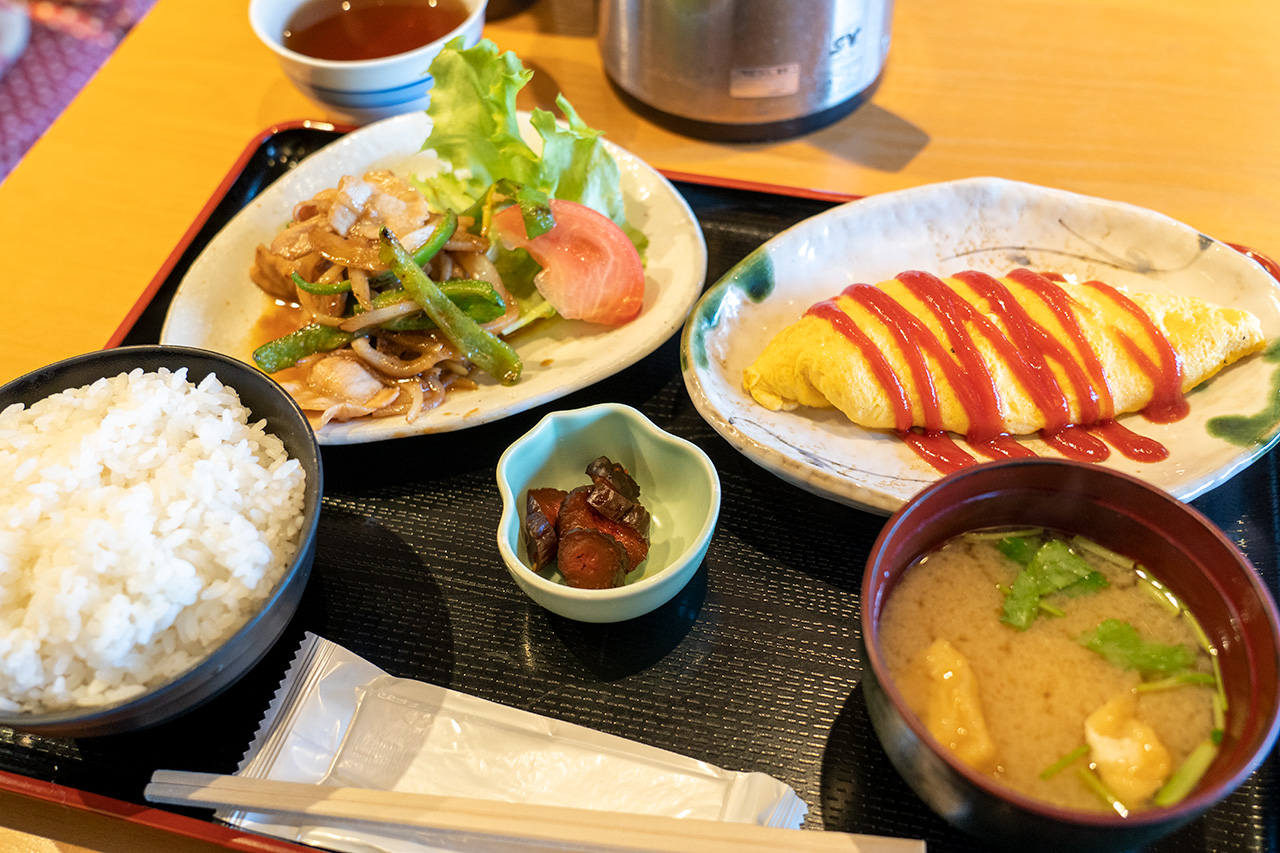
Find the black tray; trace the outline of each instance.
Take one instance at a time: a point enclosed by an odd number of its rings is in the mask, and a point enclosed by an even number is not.
[[[305,629],[340,643],[396,676],[419,679],[661,747],[730,769],[765,772],[791,785],[810,807],[808,826],[925,839],[931,851],[980,851],[988,847],[951,829],[922,804],[891,767],[871,730],[860,682],[858,598],[863,564],[885,519],[816,497],[786,484],[733,450],[697,413],[682,383],[678,335],[623,373],[543,407],[468,430],[364,445],[324,447],[325,495],[315,566],[298,614],[280,642],[248,676],[217,699],[177,721],[133,735],[72,741],[0,731],[0,769],[136,804],[154,768],[233,772]],[[723,486],[722,516],[705,562],[685,591],[651,615],[617,625],[590,625],[559,618],[529,601],[511,582],[497,553],[495,535],[501,506],[493,475],[501,452],[550,410],[580,406],[613,400],[637,407],[662,427],[700,445],[718,466]],[[290,126],[263,137],[155,289],[121,343],[155,342],[176,286],[198,252],[236,211],[303,157],[341,135],[324,127]],[[780,229],[832,206],[831,200],[682,181],[675,183],[700,219],[710,252],[708,283]],[[1201,819],[1147,849],[1153,851],[1275,851],[1278,841],[1277,761],[1273,755],[1235,794]],[[1274,593],[1280,591],[1276,559],[1280,506],[1274,452],[1194,504],[1246,550]],[[209,819],[211,813],[174,809],[177,814]]]

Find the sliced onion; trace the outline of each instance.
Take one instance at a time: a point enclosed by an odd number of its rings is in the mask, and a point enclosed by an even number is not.
[[[461,267],[465,270],[468,277],[484,281],[497,289],[502,287],[501,277],[496,267],[488,257],[481,253],[469,253],[459,253],[455,259]]]
[[[438,373],[423,377],[425,397],[421,405],[424,410],[433,409],[442,403],[446,396],[448,384]]]
[[[407,251],[414,252],[424,244],[434,231],[434,226],[428,224],[427,226],[419,228],[401,237],[400,241]]]
[[[304,311],[319,322],[329,325],[340,325],[346,302],[345,294],[321,295],[309,293],[297,287],[297,296],[300,305]],[[339,322],[328,322],[330,318]]]
[[[421,412],[423,408],[424,395],[422,385],[419,381],[404,383],[402,387],[408,391],[409,403],[405,413],[405,418],[407,423],[413,423]]]
[[[432,368],[452,355],[443,347],[427,351],[409,362],[379,351],[365,338],[358,338],[351,343],[351,350],[369,365],[387,376],[399,379],[407,379]]]
[[[436,281],[443,281],[449,279],[452,275],[454,267],[454,263],[452,255],[446,252],[441,252],[436,255],[431,264],[433,272],[432,278]]]
[[[351,291],[358,304],[367,311],[372,310],[372,297],[366,271],[351,267],[348,271],[348,279],[351,284]]]
[[[328,284],[342,280],[344,268],[336,265],[330,265],[321,275],[316,278],[316,283]]]
[[[317,251],[332,262],[343,266],[371,271],[382,271],[388,267],[379,259],[377,248],[366,242],[360,242],[346,239],[329,230],[317,228],[312,235],[312,243]]]
[[[503,301],[505,309],[503,314],[481,325],[487,332],[499,333],[517,320],[521,312],[518,303],[504,286],[501,277],[492,261],[484,254],[467,253],[456,256],[468,277],[481,280],[491,285]]]
[[[447,251],[483,253],[488,250],[490,243],[488,239],[463,230],[459,228],[454,231],[454,235],[448,240],[443,248]]]
[[[368,311],[345,319],[340,325],[343,330],[352,332],[381,324],[405,316],[421,312],[423,308],[414,301],[407,299],[402,301]]]

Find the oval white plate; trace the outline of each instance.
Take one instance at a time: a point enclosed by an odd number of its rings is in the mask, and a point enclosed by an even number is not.
[[[606,142],[620,169],[628,219],[650,239],[646,257],[646,292],[641,314],[628,324],[614,328],[563,319],[533,324],[512,339],[525,365],[520,382],[506,387],[480,374],[478,390],[448,394],[444,403],[408,424],[402,417],[331,423],[317,431],[321,444],[350,444],[460,429],[493,421],[555,399],[610,376],[651,353],[680,328],[701,291],[706,274],[707,252],[700,226],[685,200],[661,174],[627,151]],[[295,204],[336,183],[342,176],[385,167],[404,173],[432,168],[433,159],[418,152],[432,125],[424,112],[414,112],[367,125],[314,153],[248,204],[205,247],[179,285],[163,325],[160,342],[213,349],[251,363],[253,327],[273,303],[248,277],[257,243],[270,241],[288,222]]]
[[[998,275],[1020,266],[1102,280],[1131,290],[1189,295],[1257,313],[1268,341],[1280,336],[1280,284],[1256,262],[1237,251],[1163,215],[1128,205],[995,178],[976,178],[888,193],[851,202],[798,224],[765,243],[706,292],[686,323],[681,344],[685,383],[698,410],[733,446],[757,463],[795,485],[846,504],[888,515],[940,476],[891,433],[858,428],[836,410],[767,411],[742,389],[742,374],[769,340],[811,305],[856,282],[877,283],[913,268],[945,275],[971,268]],[[1272,402],[1271,375],[1277,366],[1258,355],[1237,363],[1188,395],[1190,415],[1176,424],[1156,425],[1135,414],[1121,418],[1126,427],[1164,443],[1170,457],[1156,464],[1136,463],[1114,452],[1106,463],[1188,500],[1226,481],[1276,443],[1275,429],[1261,446],[1240,447],[1209,435],[1205,422],[1218,415],[1254,415]],[[1039,455],[1054,455],[1041,440],[1024,439]]]

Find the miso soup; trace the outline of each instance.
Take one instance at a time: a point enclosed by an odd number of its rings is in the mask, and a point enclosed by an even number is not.
[[[1214,757],[1226,704],[1210,645],[1191,614],[1147,569],[1080,537],[1046,530],[987,531],[964,534],[908,567],[885,604],[879,627],[885,662],[903,698],[937,740],[971,766],[1024,795],[1073,809],[1129,811],[1173,803],[1188,793]]]

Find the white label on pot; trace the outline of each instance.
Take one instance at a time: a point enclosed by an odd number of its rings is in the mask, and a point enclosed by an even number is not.
[[[799,91],[800,77],[800,66],[797,62],[782,65],[734,68],[730,71],[730,96],[736,98],[763,98],[793,95]]]
[[[869,85],[880,72],[888,45],[887,3],[872,10],[873,4],[857,0],[857,2],[841,2],[834,5],[831,36],[828,46],[828,78],[830,90],[828,102],[838,103],[859,93]]]

